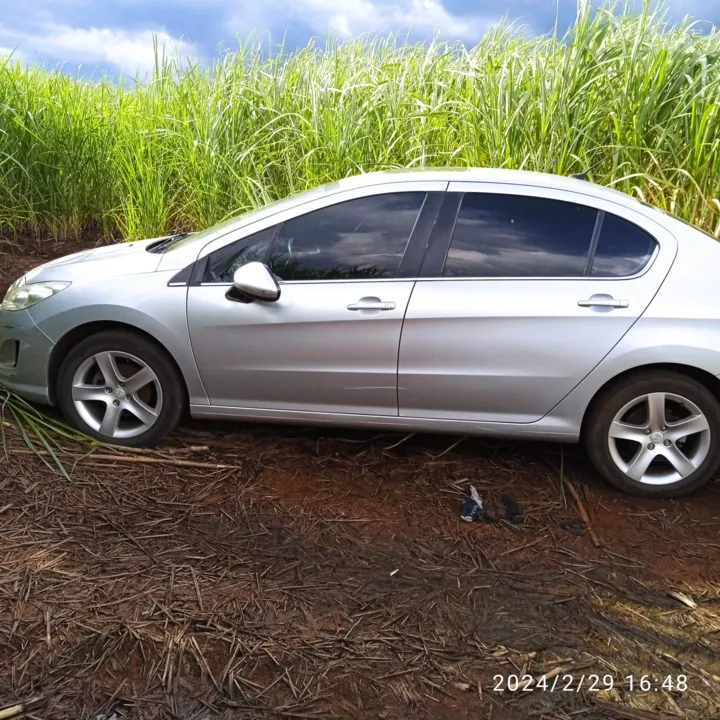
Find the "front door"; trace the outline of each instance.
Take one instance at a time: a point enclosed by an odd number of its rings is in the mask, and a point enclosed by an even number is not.
[[[402,323],[415,280],[398,278],[405,251],[426,197],[426,192],[388,192],[343,202],[302,214],[235,242],[208,256],[202,284],[188,288],[188,322],[192,345],[202,379],[212,406],[383,415],[397,415],[397,359]],[[226,298],[235,268],[254,259],[265,262],[280,279],[281,295],[277,302],[234,302]]]
[[[528,196],[509,189],[463,193],[451,183],[446,203],[457,220],[440,253],[432,245],[426,262],[438,261],[433,276],[417,280],[403,328],[399,361],[399,403],[401,416],[493,422],[530,423],[543,417],[607,355],[645,310],[664,280],[677,251],[674,237],[640,213],[629,223],[627,211],[608,202],[592,208],[554,191],[527,189]]]

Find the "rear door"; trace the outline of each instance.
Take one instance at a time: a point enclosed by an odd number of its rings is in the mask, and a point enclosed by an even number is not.
[[[678,248],[672,235],[644,215],[610,202],[575,193],[522,186],[466,183],[451,183],[425,263],[408,308],[400,345],[398,388],[400,416],[520,423],[534,422],[547,413],[602,360],[646,309],[667,274]]]
[[[214,406],[290,411],[397,416],[397,360],[402,323],[415,280],[447,183],[394,183],[315,202],[239,238],[209,249],[201,260],[200,279],[188,289],[188,322],[193,350],[207,394]],[[277,302],[232,302],[227,296],[235,269],[246,262],[264,261],[280,279],[281,296]]]

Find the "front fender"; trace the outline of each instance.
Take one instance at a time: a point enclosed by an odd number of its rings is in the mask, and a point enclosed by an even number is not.
[[[163,346],[175,360],[186,383],[190,404],[206,406],[209,402],[192,351],[188,329],[186,311],[187,287],[168,287],[167,283],[173,272],[127,277],[75,285],[28,310],[36,324],[56,345],[70,332],[90,323],[104,322],[119,323],[145,332]],[[132,292],[128,291],[127,283],[132,283]],[[117,299],[122,298],[122,305]]]

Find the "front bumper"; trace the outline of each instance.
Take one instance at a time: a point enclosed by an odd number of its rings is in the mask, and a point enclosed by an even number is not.
[[[49,389],[49,369],[50,357],[54,344],[37,326],[27,310],[10,312],[0,310],[0,384],[27,400],[44,404],[51,404]]]

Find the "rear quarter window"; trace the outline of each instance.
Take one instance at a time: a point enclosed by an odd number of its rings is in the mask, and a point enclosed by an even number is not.
[[[647,232],[631,222],[610,213],[605,213],[602,223],[602,227],[595,252],[591,271],[591,275],[595,277],[627,277],[638,273],[646,266],[655,251],[657,244],[656,240]]]

